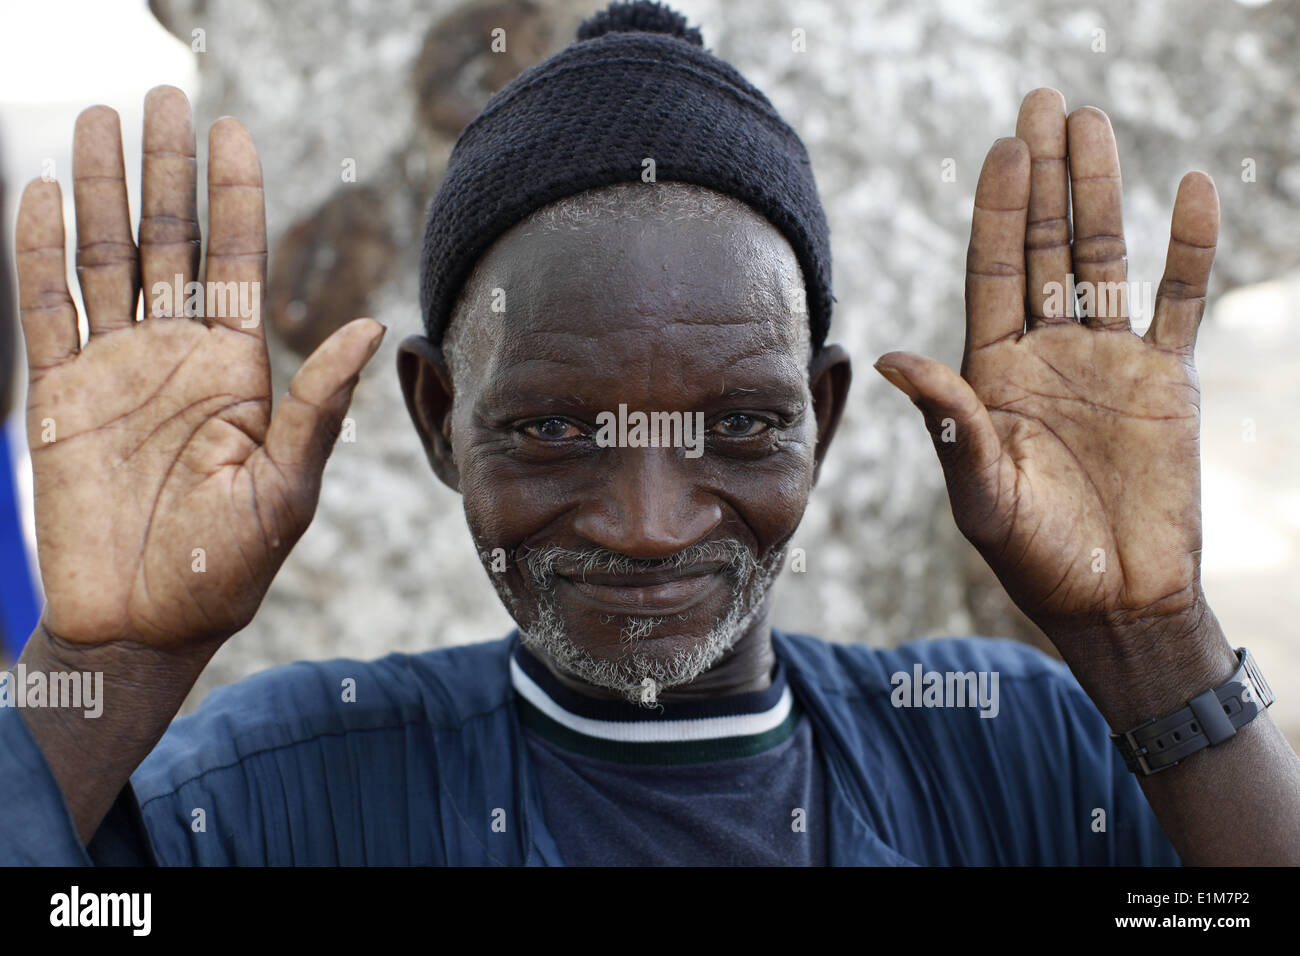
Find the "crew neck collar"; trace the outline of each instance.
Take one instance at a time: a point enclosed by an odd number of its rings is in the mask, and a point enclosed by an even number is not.
[[[698,700],[664,702],[654,709],[620,700],[592,698],[563,685],[524,645],[518,643],[510,660],[510,675],[522,724],[556,746],[597,758],[621,763],[684,764],[751,756],[783,743],[793,733],[799,713],[781,662],[776,663],[770,686],[760,691]]]

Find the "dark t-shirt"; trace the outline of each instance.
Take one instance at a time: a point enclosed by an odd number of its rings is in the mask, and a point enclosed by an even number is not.
[[[519,649],[512,674],[529,754],[538,781],[545,821],[565,862],[572,865],[826,865],[827,858],[824,771],[810,721],[793,701],[782,665],[777,665],[768,690],[716,700],[667,704],[656,711],[617,701],[596,701],[565,689],[534,657]]]

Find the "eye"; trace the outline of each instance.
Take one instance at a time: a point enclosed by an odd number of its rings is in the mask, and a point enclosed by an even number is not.
[[[579,429],[571,423],[561,418],[549,418],[532,422],[523,426],[521,430],[529,436],[545,441],[558,441],[580,437],[581,433]]]
[[[721,420],[714,425],[713,430],[717,433],[729,437],[753,437],[767,430],[768,423],[751,415],[741,414],[733,414]]]

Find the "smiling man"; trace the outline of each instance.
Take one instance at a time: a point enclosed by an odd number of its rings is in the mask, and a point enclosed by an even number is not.
[[[183,95],[165,87],[148,96],[139,246],[130,233],[117,116],[94,107],[79,118],[74,142],[78,264],[91,337],[83,345],[66,285],[58,186],[36,181],[25,192],[17,234],[40,560],[49,604],[21,659],[27,675],[104,674],[101,717],[20,690],[24,705],[0,709],[0,862],[193,864],[1136,864],[1300,862],[1300,764],[1266,713],[1272,696],[1252,658],[1227,642],[1199,587],[1199,400],[1192,355],[1219,224],[1216,193],[1204,173],[1185,176],[1175,203],[1166,271],[1151,330],[1136,337],[1123,308],[1061,308],[1052,287],[1125,281],[1117,151],[1107,117],[1041,89],[1025,97],[1015,137],[994,143],[978,182],[968,265],[966,345],[961,374],[914,353],[890,352],[875,366],[922,410],[946,476],[955,519],[1019,605],[1060,648],[1065,665],[1011,641],[951,638],[887,650],[832,644],[770,628],[770,592],[840,420],[850,382],[849,358],[827,339],[831,313],[829,237],[803,145],[765,99],[668,10],[641,2],[595,16],[569,48],[509,84],[462,134],[430,213],[422,267],[423,332],[402,342],[398,367],[410,412],[436,476],[459,492],[482,563],[519,630],[493,642],[369,662],[335,661],[281,667],[213,693],[192,717],[170,721],[214,651],[249,621],[315,508],[322,470],[359,374],[384,332],[368,318],[344,326],[307,360],[272,416],[263,330],[236,315],[134,315],[140,288],[199,275],[193,123]],[[246,130],[224,118],[210,135],[207,282],[261,283],[266,234],[258,160]]]
[[[469,279],[443,341],[444,362],[425,336],[405,342],[401,366],[412,410],[436,471],[463,495],[469,527],[502,599],[521,623],[524,643],[566,676],[637,701],[654,704],[666,688],[693,697],[761,690],[773,662],[765,637],[768,589],[805,508],[816,464],[817,426],[809,388],[811,349],[800,268],[789,242],[749,206],[703,187],[671,182],[620,184],[584,192],[542,208],[497,239]],[[651,423],[665,414],[700,422],[704,463],[670,427],[604,447],[598,423],[615,408]],[[847,364],[840,349],[823,350],[812,376],[835,364],[841,387],[847,387]],[[505,569],[497,559],[502,553],[515,556]]]

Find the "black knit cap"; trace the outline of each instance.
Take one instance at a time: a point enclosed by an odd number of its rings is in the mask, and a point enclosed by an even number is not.
[[[813,350],[825,343],[832,307],[829,231],[804,145],[765,97],[728,64],[704,49],[700,33],[677,12],[648,0],[614,4],[581,24],[574,44],[522,73],[491,98],[482,113],[465,128],[453,149],[446,175],[431,203],[422,250],[421,300],[426,336],[440,343],[461,288],[481,255],[514,224],[547,204],[586,190],[622,182],[641,182],[644,158],[654,159],[656,180],[691,183],[737,198],[765,217],[791,242],[804,276]]]

